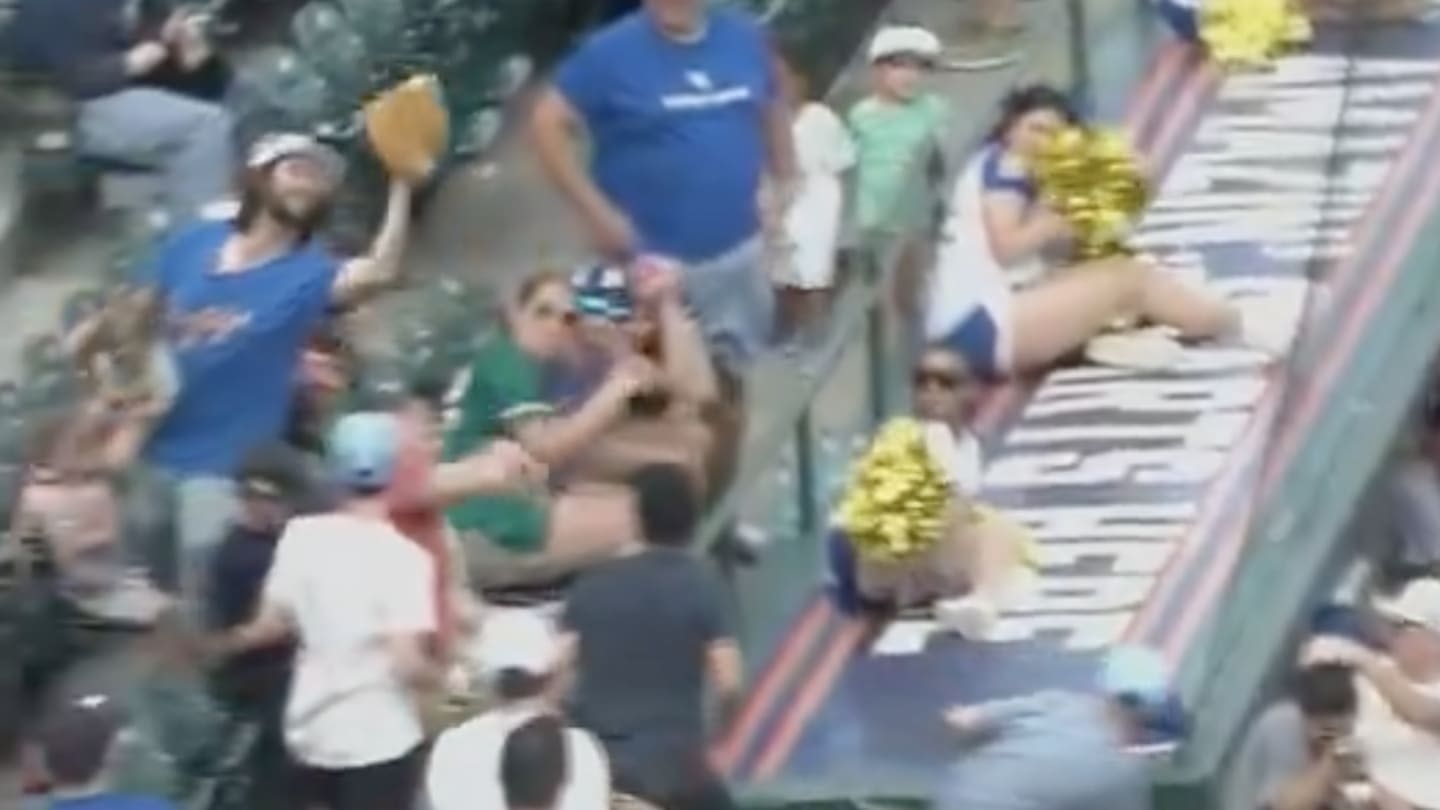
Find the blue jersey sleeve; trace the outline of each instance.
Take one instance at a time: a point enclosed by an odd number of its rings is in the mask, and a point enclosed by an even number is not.
[[[588,121],[596,117],[603,106],[607,83],[603,65],[605,60],[596,52],[603,48],[598,40],[592,39],[581,45],[577,50],[564,60],[554,74],[553,85],[582,118]]]

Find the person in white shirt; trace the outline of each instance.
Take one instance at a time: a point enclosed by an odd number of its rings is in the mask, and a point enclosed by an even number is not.
[[[436,628],[433,563],[423,550],[391,526],[384,494],[392,476],[400,431],[393,415],[378,413],[356,413],[340,418],[331,435],[328,448],[333,471],[345,494],[333,512],[290,520],[280,540],[255,618],[220,639],[219,653],[234,653],[293,637],[298,641],[297,661],[283,721],[287,749],[300,767],[300,805],[335,810],[404,810],[413,806],[418,784],[422,730],[417,692],[438,682],[443,674],[424,644]]]
[[[857,163],[856,146],[843,122],[823,103],[811,100],[809,83],[790,59],[779,58],[782,92],[792,114],[792,128],[799,178],[792,203],[769,234],[774,280],[780,288],[781,327],[789,332],[797,348],[812,348],[823,339],[823,327],[833,285],[844,205],[843,175]]]
[[[1359,720],[1356,735],[1367,760],[1373,785],[1391,802],[1388,806],[1427,810],[1440,810],[1440,579],[1423,578],[1411,581],[1394,598],[1378,600],[1375,607],[1388,626],[1387,650],[1380,654],[1343,639],[1322,638],[1312,642],[1307,656],[1312,660],[1327,660],[1350,665],[1361,675]]]
[[[505,749],[512,734],[540,718],[556,715],[557,676],[563,661],[564,649],[553,623],[528,610],[497,610],[484,621],[477,641],[469,655],[470,663],[500,702],[493,708],[440,735],[431,754],[425,778],[425,789],[431,810],[466,810],[508,807],[504,781]],[[552,805],[541,808],[522,807],[518,810],[607,810],[611,801],[609,765],[598,743],[589,733],[573,727],[565,729],[565,764],[563,781]]]

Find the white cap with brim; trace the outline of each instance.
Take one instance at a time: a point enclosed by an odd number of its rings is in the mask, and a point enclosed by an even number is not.
[[[343,178],[346,168],[344,159],[332,148],[305,134],[291,133],[271,133],[260,138],[252,145],[246,163],[249,168],[267,168],[284,159],[300,157],[314,161],[334,184],[338,184]]]
[[[884,60],[904,56],[912,57],[929,62],[938,59],[942,52],[942,45],[938,37],[927,29],[917,26],[888,26],[878,31],[871,43],[868,53],[868,59],[871,64]]]
[[[479,676],[486,681],[493,681],[506,671],[516,671],[535,676],[545,676],[551,674],[559,664],[562,652],[561,641],[555,627],[551,621],[531,611],[521,609],[495,610],[483,621],[477,641],[470,650],[471,662]]]
[[[1377,599],[1374,606],[1377,612],[1388,619],[1424,628],[1440,635],[1440,579],[1422,578],[1408,583],[1395,597],[1386,599]]]

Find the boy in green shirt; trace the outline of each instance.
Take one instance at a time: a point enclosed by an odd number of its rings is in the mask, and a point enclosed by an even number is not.
[[[856,221],[862,234],[899,234],[912,217],[925,214],[906,204],[921,198],[905,187],[912,176],[914,161],[938,156],[948,129],[950,113],[948,102],[922,87],[925,76],[940,54],[941,45],[935,35],[922,27],[894,26],[879,30],[869,49],[872,80],[872,92],[853,106],[847,118],[858,148],[856,199]]]

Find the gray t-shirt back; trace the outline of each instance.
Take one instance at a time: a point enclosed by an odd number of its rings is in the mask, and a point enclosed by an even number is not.
[[[946,775],[936,806],[941,810],[1149,810],[1150,785],[1143,759],[1123,749],[1107,716],[1105,702],[1092,695],[1051,691],[978,706],[986,725],[979,741],[967,748]]]

